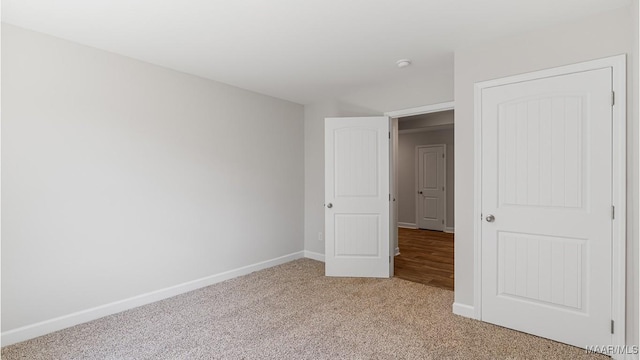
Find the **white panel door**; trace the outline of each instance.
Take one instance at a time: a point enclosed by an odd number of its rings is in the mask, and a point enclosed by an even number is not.
[[[440,231],[444,230],[445,198],[445,145],[417,146],[417,174],[416,178],[417,184],[417,199],[416,204],[417,224],[419,228]]]
[[[389,117],[364,117],[362,118],[325,118],[325,270],[327,276],[390,277],[390,224],[389,147]]]
[[[597,344],[611,344],[612,276],[612,69],[600,69],[488,88],[482,91],[482,296],[482,320],[581,347]]]

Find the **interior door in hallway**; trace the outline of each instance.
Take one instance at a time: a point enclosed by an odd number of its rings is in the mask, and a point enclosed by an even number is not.
[[[390,203],[391,199],[390,182],[390,122],[388,116],[376,117],[348,118],[325,118],[325,271],[327,276],[376,277],[389,277],[392,272],[393,261],[390,256]]]
[[[426,145],[416,147],[416,156],[417,160],[416,169],[417,196],[416,201],[416,206],[417,226],[422,229],[442,231],[444,229],[445,213],[445,145]]]
[[[612,68],[592,70],[485,88],[481,95],[482,161],[482,220],[481,224],[482,288],[482,320],[581,347],[593,344],[611,344],[612,338],[612,77]]]

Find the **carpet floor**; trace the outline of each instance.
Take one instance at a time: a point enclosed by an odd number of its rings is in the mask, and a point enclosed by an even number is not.
[[[2,359],[299,359],[577,359],[608,358],[602,355],[587,354],[582,349],[451,314],[453,292],[399,279],[326,278],[323,263],[307,259],[301,259],[157,302],[2,348]]]

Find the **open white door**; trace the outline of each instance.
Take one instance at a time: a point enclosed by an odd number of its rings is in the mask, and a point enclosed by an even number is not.
[[[345,118],[325,118],[325,268],[327,276],[376,277],[386,278],[390,276],[390,220],[389,143],[389,117],[377,117]]]

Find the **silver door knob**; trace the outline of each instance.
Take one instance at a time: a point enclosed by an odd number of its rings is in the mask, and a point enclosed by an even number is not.
[[[487,215],[485,219],[486,219],[487,222],[494,222],[495,220],[495,219],[494,215]]]
[[[328,203],[327,206],[327,208],[332,208],[333,207],[332,203]]]

